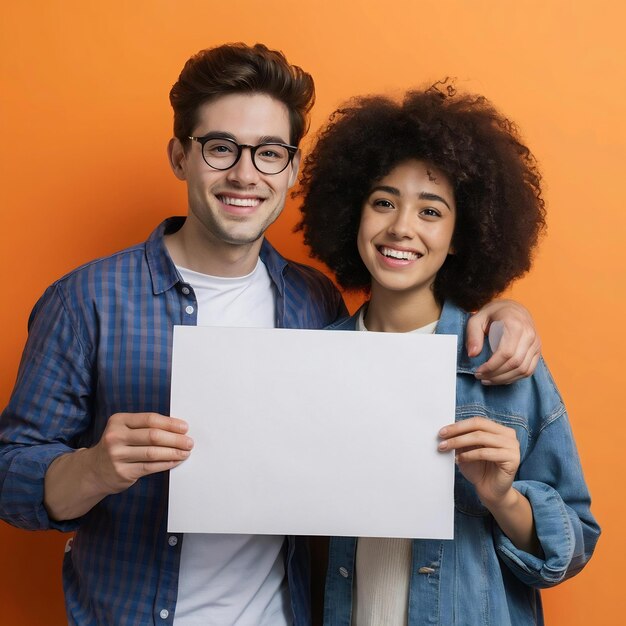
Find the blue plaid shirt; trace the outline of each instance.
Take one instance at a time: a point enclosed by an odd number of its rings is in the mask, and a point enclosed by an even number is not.
[[[173,623],[177,594],[179,565],[183,536],[167,534],[168,473],[145,476],[124,493],[108,496],[80,519],[57,523],[49,518],[43,504],[44,473],[57,456],[98,442],[110,415],[119,412],[156,412],[169,415],[172,335],[173,325],[196,325],[197,308],[193,289],[182,281],[164,246],[163,236],[180,228],[184,218],[171,218],[160,225],[145,243],[82,266],[48,287],[29,318],[29,334],[12,397],[0,420],[0,518],[20,528],[76,531],[72,546],[65,556],[62,575],[70,624],[128,625]],[[309,267],[286,261],[264,240],[260,255],[268,270],[276,293],[276,327],[322,328],[346,313],[341,297],[330,281]],[[287,567],[295,625],[308,624],[310,612],[307,550],[300,539],[288,538]]]

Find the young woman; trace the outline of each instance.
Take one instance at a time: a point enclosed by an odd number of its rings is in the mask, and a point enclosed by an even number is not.
[[[439,451],[456,453],[455,508],[455,540],[449,541],[372,538],[331,538],[326,582],[324,616],[327,625],[522,625],[543,623],[539,589],[554,585],[579,572],[590,558],[601,530],[590,513],[590,502],[565,408],[545,364],[541,361],[533,376],[504,387],[484,386],[472,374],[490,356],[488,347],[473,359],[464,351],[463,332],[470,312],[485,303],[530,269],[531,255],[545,224],[539,174],[533,157],[518,136],[515,126],[481,96],[457,95],[451,84],[438,84],[425,91],[408,92],[401,104],[379,96],[359,99],[334,114],[304,166],[301,228],[314,256],[326,263],[344,288],[365,290],[370,298],[353,317],[333,327],[346,330],[397,332],[433,332],[458,335],[456,422],[440,430]]]

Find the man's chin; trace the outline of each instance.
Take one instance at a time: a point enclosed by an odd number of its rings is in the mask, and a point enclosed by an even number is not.
[[[261,230],[260,232],[250,233],[224,233],[220,238],[224,243],[235,246],[242,246],[254,244],[263,238],[265,230]]]

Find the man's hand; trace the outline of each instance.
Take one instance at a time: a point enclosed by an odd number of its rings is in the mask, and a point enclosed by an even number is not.
[[[172,469],[188,457],[193,446],[193,440],[186,435],[188,425],[182,420],[154,413],[119,413],[111,416],[100,440],[96,445],[65,454],[55,459],[46,472],[44,487],[44,504],[51,518],[57,520],[73,519],[84,514],[106,496],[123,491],[133,485],[139,478],[154,473]]]
[[[534,372],[540,357],[541,344],[532,319],[528,311],[519,303],[509,300],[496,300],[486,305],[470,318],[466,332],[466,349],[470,357],[477,356],[482,350],[485,337],[492,323],[497,321],[502,323],[502,334],[498,346],[491,358],[477,369],[476,376],[483,384],[509,384],[521,378],[529,376]]]
[[[89,452],[92,458],[92,473],[109,494],[120,492],[133,485],[139,478],[154,473],[172,469],[188,457],[193,446],[193,441],[186,434],[189,426],[182,420],[154,413],[119,413],[111,416],[100,440]]]

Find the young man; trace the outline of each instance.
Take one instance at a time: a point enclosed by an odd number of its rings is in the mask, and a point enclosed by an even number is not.
[[[298,149],[315,95],[312,78],[267,47],[236,44],[203,51],[189,60],[169,95],[175,113],[174,134],[167,151],[174,174],[187,183],[188,216],[165,220],[144,243],[78,268],[49,287],[37,304],[29,321],[29,336],[12,397],[3,414],[0,441],[0,518],[22,528],[77,531],[66,552],[63,579],[70,624],[308,624],[310,617],[306,547],[296,538],[234,535],[175,535],[167,533],[167,471],[188,457],[193,447],[185,422],[169,415],[169,389],[173,324],[309,328],[322,328],[347,313],[339,294],[328,280],[312,269],[283,259],[262,236],[281,212],[288,190],[296,181],[300,155]],[[498,352],[481,372],[486,383],[508,382],[535,369],[539,344],[525,310],[512,303],[494,303],[474,318],[468,328],[468,348],[479,352],[488,323],[502,317],[505,334]]]

